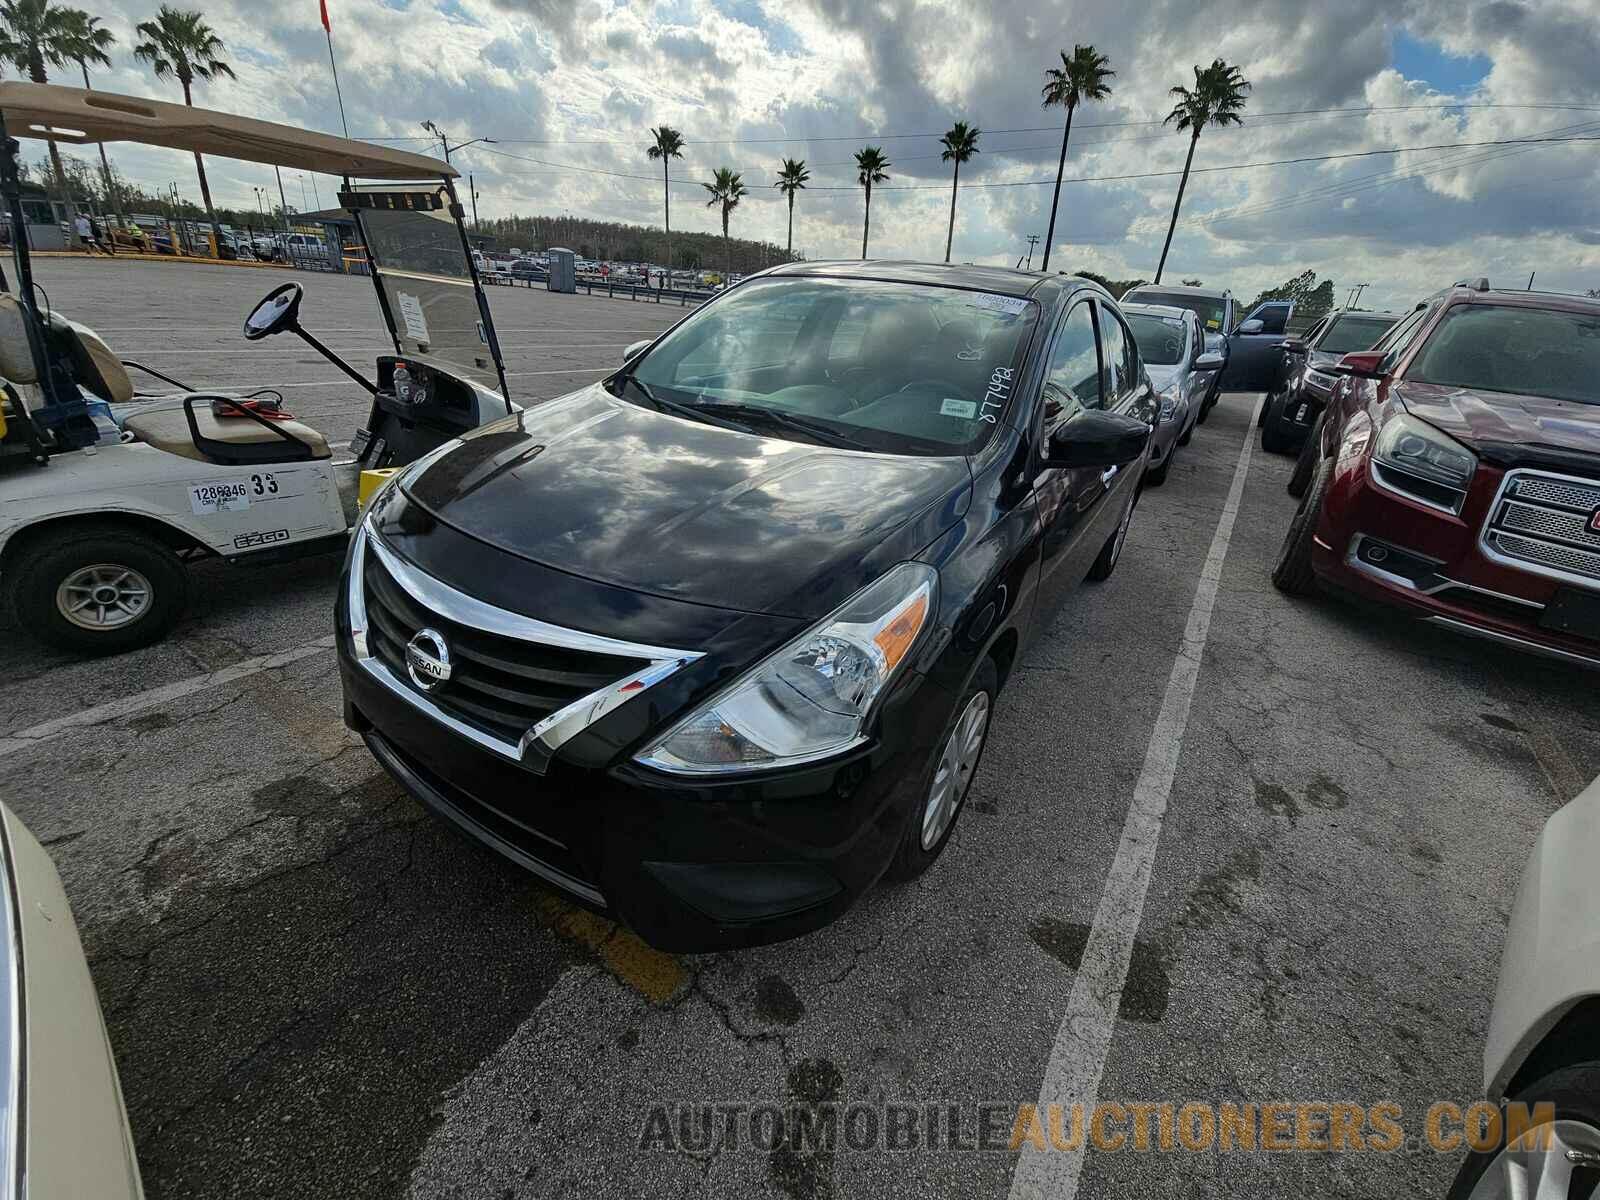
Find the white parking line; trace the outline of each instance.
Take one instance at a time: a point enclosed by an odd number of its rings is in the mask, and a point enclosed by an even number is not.
[[[294,649],[243,660],[228,667],[152,689],[45,722],[0,738],[0,757],[51,739],[70,730],[103,723],[207,689],[282,667],[330,649],[334,646],[334,637],[330,635]]]
[[[1170,792],[1174,781],[1221,576],[1250,462],[1261,398],[1252,412],[1233,479],[1202,569],[1186,625],[1096,914],[1041,1085],[1039,1115],[1048,1146],[1051,1133],[1071,1139],[1074,1106],[1080,1106],[1087,1127],[1097,1098],[1146,897]],[[1088,1137],[1079,1137],[1071,1149],[1039,1148],[1032,1142],[1023,1143],[1009,1193],[1011,1200],[1074,1200],[1082,1170]],[[1059,1106],[1059,1124],[1052,1130],[1048,1106]]]

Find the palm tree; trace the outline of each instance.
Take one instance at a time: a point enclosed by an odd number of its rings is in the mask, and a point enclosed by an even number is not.
[[[1066,118],[1042,266],[1043,271],[1048,272],[1058,205],[1073,114],[1079,102],[1105,100],[1112,92],[1107,82],[1117,73],[1109,67],[1109,59],[1090,45],[1075,44],[1073,54],[1069,57],[1064,50],[1060,52],[1062,67],[1046,69],[1047,82],[1041,92],[1042,107],[1063,106],[1066,110]]]
[[[870,227],[870,204],[873,184],[886,181],[889,177],[886,169],[892,165],[884,156],[881,148],[869,146],[855,153],[854,157],[858,170],[858,183],[865,188],[865,200],[862,259],[866,259]]]
[[[792,259],[792,238],[795,197],[798,190],[804,189],[810,177],[805,160],[784,159],[775,185],[788,199],[788,235],[786,249],[786,256]]]
[[[729,236],[729,219],[732,211],[747,193],[740,174],[726,167],[716,169],[713,182],[701,184],[712,196],[707,202],[707,207],[721,206],[721,218],[725,249],[726,266],[724,284],[728,283],[732,274],[731,259],[731,242]]]
[[[98,30],[105,40],[99,40],[85,32],[90,19],[84,12],[53,4],[51,0],[5,0],[0,5],[0,57],[18,72],[36,83],[48,83],[47,66],[62,67],[74,59],[95,61],[109,66],[104,50],[112,38],[108,31]],[[76,220],[76,212],[58,146],[53,139],[48,139],[48,146],[55,182],[60,193],[69,226]]]
[[[1177,131],[1191,130],[1191,138],[1169,227],[1154,282],[1160,283],[1179,213],[1196,145],[1201,132],[1206,125],[1238,125],[1242,123],[1242,113],[1251,84],[1243,78],[1238,67],[1229,65],[1218,57],[1208,68],[1194,67],[1195,85],[1192,90],[1180,85],[1169,90],[1177,102],[1163,122],[1173,124]]]
[[[667,242],[666,264],[667,282],[670,286],[672,263],[672,246],[670,228],[670,182],[668,167],[670,159],[682,157],[683,138],[680,132],[666,125],[650,129],[654,141],[647,151],[648,157],[653,160],[658,159],[662,162],[664,186],[664,219]]]
[[[157,79],[175,77],[181,85],[186,105],[193,106],[192,87],[196,80],[210,82],[219,77],[235,78],[235,73],[222,56],[226,49],[221,40],[204,20],[202,12],[179,10],[162,4],[155,21],[139,22],[134,32],[144,40],[134,47],[134,58],[149,62]],[[216,253],[220,256],[222,239],[201,154],[196,150],[194,158],[203,200],[212,230]]]
[[[950,259],[954,225],[960,165],[968,161],[972,155],[980,152],[977,144],[982,130],[958,121],[940,140],[944,148],[940,158],[954,163],[950,217],[944,262],[948,263]]]
[[[101,25],[100,19],[80,10],[69,10],[72,22],[71,40],[67,55],[80,65],[86,91],[90,89],[88,65],[92,62],[99,66],[110,66],[110,61],[106,52],[116,41],[114,34]],[[97,143],[106,189],[107,203],[113,212],[121,214],[121,204],[116,192],[114,179],[103,142]]]

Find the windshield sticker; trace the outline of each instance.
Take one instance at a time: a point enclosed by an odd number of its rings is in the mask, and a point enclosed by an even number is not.
[[[399,305],[408,338],[420,343],[426,343],[430,341],[427,324],[419,299],[411,294],[400,292],[398,296]]]
[[[969,401],[952,398],[943,398],[940,409],[940,415],[971,419],[976,415],[978,406],[976,402]]]
[[[1028,299],[989,293],[974,293],[970,299],[970,303],[979,308],[1016,315],[1024,311],[1029,303]]]
[[[983,402],[984,411],[979,418],[982,422],[997,423],[997,412],[1002,409],[1012,390],[1014,374],[1014,369],[1006,367],[997,367],[992,373]],[[992,407],[996,412],[989,412]]]

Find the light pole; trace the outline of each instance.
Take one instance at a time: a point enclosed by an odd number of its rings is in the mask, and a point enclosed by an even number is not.
[[[446,163],[451,163],[451,152],[460,150],[469,146],[481,143],[488,144],[497,144],[497,140],[490,137],[480,137],[453,144],[449,140],[447,135],[432,119],[421,122],[421,126],[440,140]]]
[[[1036,234],[1029,234],[1026,239],[1029,247],[1027,257],[1027,269],[1031,271],[1031,260],[1034,248],[1041,238]]]

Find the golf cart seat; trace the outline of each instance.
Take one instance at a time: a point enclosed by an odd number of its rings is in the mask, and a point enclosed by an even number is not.
[[[326,459],[332,454],[326,438],[317,430],[297,420],[268,420],[246,416],[217,417],[210,406],[215,394],[188,395],[179,406],[139,411],[123,418],[123,428],[154,448],[194,460],[229,465],[271,464]]]

